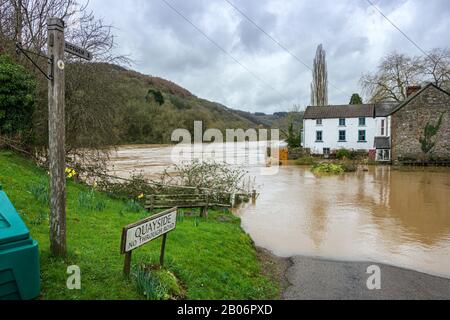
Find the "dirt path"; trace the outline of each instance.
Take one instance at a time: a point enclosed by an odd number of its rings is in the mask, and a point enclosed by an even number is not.
[[[405,299],[409,300],[420,299],[450,299],[450,280],[421,273],[381,264],[365,262],[345,262],[325,260],[306,257],[294,257],[290,259],[293,264],[287,269],[286,276],[289,284],[282,294],[282,299],[295,300],[313,299],[340,300],[354,299],[373,300],[391,300]],[[367,273],[367,268],[372,265],[377,265],[381,270],[381,290],[368,290],[366,282],[371,275]]]
[[[291,259],[278,257],[274,255],[269,251],[261,247],[257,247],[257,254],[261,264],[262,273],[274,281],[279,283],[281,291],[280,294],[279,299],[282,299],[282,296],[281,296],[290,285],[289,281],[287,279],[287,271],[292,265]]]

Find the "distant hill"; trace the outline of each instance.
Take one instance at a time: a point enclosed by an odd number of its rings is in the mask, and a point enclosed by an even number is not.
[[[80,72],[94,72],[102,79],[107,79],[108,83],[96,84],[103,90],[108,90],[108,100],[112,102],[107,107],[113,110],[117,121],[113,124],[119,137],[119,143],[170,143],[173,130],[180,128],[188,129],[193,135],[193,127],[194,121],[203,121],[205,130],[209,128],[216,128],[220,130],[239,128],[245,129],[252,128],[269,128],[276,126],[287,128],[284,118],[289,118],[287,113],[277,113],[273,115],[266,115],[262,113],[253,113],[229,108],[219,103],[200,98],[173,82],[162,78],[143,74],[112,64],[76,65]]]

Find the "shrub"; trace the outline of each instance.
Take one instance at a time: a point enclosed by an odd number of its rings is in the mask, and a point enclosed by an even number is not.
[[[147,94],[146,99],[149,103],[152,99],[161,106],[162,105],[165,103],[164,97],[163,96],[159,90],[156,90],[150,89]]]
[[[369,152],[365,150],[355,150],[351,152],[351,159],[354,160],[364,160],[368,158],[369,156]]]
[[[352,157],[352,152],[350,150],[344,149],[339,149],[336,153],[336,158],[341,160],[344,159],[351,159]]]
[[[139,292],[145,295],[148,300],[167,300],[172,299],[181,295],[181,289],[178,283],[178,281],[174,274],[167,270],[163,269],[152,269],[142,264],[135,268],[133,274],[132,274]]]
[[[345,171],[342,165],[338,164],[330,163],[321,163],[313,166],[312,169],[313,173],[320,174],[341,174],[345,172]]]
[[[32,118],[34,107],[34,100],[35,82],[33,76],[22,66],[17,64],[8,56],[4,55],[0,55],[0,132],[3,134],[14,135],[18,134],[30,139],[30,134],[32,126]]]
[[[288,131],[287,139],[286,139],[289,148],[295,148],[300,146],[301,140],[300,133],[297,133],[295,129],[294,131],[294,126],[292,122],[289,126]]]
[[[339,164],[343,169],[346,172],[356,172],[357,170],[357,165],[352,162],[348,161],[342,161],[344,162],[340,162]]]
[[[251,192],[249,191],[254,189],[254,182],[246,179],[247,172],[240,168],[235,168],[229,165],[223,163],[211,161],[199,161],[197,160],[191,163],[187,162],[177,165],[172,166],[172,168],[165,170],[160,179],[162,185],[175,185],[191,187],[202,189],[210,189],[211,196],[214,196],[213,192],[219,194],[230,193],[235,193],[241,191]],[[170,173],[175,171],[175,174]]]

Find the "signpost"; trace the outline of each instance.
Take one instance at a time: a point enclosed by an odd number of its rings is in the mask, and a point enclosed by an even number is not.
[[[48,55],[49,60],[48,91],[48,102],[49,148],[50,195],[50,248],[53,255],[60,256],[65,256],[66,252],[66,219],[65,168],[65,104],[64,51],[88,60],[92,60],[92,54],[81,48],[65,42],[64,33],[65,24],[63,20],[58,18],[48,18],[47,22],[48,28]]]
[[[93,56],[90,52],[67,41],[65,41],[65,52],[77,56],[81,58],[89,61],[92,60]]]
[[[66,198],[65,189],[66,185],[65,176],[65,80],[64,70],[65,68],[64,55],[65,52],[75,55],[86,60],[92,60],[93,56],[91,52],[65,41],[64,32],[65,24],[63,20],[58,18],[53,17],[47,19],[48,37],[47,41],[48,53],[48,57],[23,49],[19,38],[16,44],[17,52],[23,53],[33,64],[48,80],[48,117],[49,147],[48,154],[50,181],[50,249],[52,254],[56,256],[66,256]],[[48,58],[49,65],[47,74],[31,59],[27,53],[32,53],[39,56]]]
[[[66,252],[66,212],[65,203],[66,199],[65,190],[65,97],[64,60],[64,21],[58,18],[48,18],[48,52],[50,60],[49,68],[48,95],[48,119],[49,141],[49,162],[50,184],[50,248],[52,253],[57,256],[65,256]]]
[[[121,246],[121,254],[125,254],[124,269],[124,273],[127,277],[130,273],[131,259],[132,251],[145,244],[153,240],[162,236],[163,237],[162,242],[160,258],[160,265],[164,266],[164,256],[167,233],[175,229],[176,228],[177,214],[177,208],[173,208],[158,214],[124,227],[122,231]]]

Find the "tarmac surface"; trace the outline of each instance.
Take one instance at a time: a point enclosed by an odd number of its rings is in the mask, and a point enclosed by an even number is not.
[[[290,259],[292,263],[287,270],[286,276],[289,284],[282,295],[282,299],[293,300],[424,300],[439,299],[450,300],[450,279],[438,277],[414,271],[372,262],[349,262],[326,260],[314,258],[297,256]],[[376,273],[367,273],[369,266],[378,266],[380,273],[379,282],[381,289],[368,290],[367,281],[373,286],[377,284],[375,279]]]

